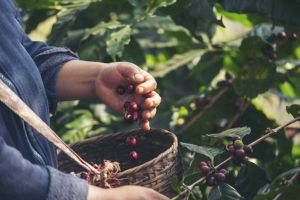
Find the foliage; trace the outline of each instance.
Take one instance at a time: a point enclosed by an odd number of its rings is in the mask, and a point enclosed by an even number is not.
[[[83,59],[107,62],[124,60],[135,63],[155,76],[158,82],[158,90],[163,100],[156,118],[152,122],[153,127],[165,128],[177,133],[182,142],[183,160],[189,167],[185,173],[185,181],[199,178],[198,167],[199,161],[210,159],[214,163],[219,163],[225,159],[224,146],[233,135],[240,135],[246,144],[260,137],[266,128],[282,124],[299,114],[299,105],[292,105],[300,99],[299,80],[300,39],[291,39],[292,32],[299,34],[300,0],[279,1],[267,0],[263,1],[253,0],[140,0],[78,0],[74,1],[62,0],[37,0],[23,1],[19,0],[19,5],[25,10],[26,30],[30,32],[35,30],[37,26],[50,17],[56,16],[57,20],[47,40],[50,44],[69,47]],[[256,146],[250,162],[241,167],[229,167],[232,171],[224,184],[213,187],[196,187],[189,199],[271,199],[280,194],[282,199],[296,199],[294,195],[298,195],[299,185],[297,181],[289,186],[279,184],[284,180],[288,180],[298,171],[300,150],[298,132],[299,124],[292,127],[297,136],[281,133],[264,141]],[[122,117],[97,101],[76,101],[59,104],[57,113],[52,119],[52,126],[64,140],[70,143],[95,135],[109,133],[134,128],[122,122]],[[225,89],[218,82],[225,79],[225,72],[233,77],[233,86]],[[277,36],[282,30],[288,33],[287,39],[281,39]],[[190,151],[197,152],[188,158]],[[180,188],[174,182],[174,188]],[[265,110],[272,110],[271,114]]]

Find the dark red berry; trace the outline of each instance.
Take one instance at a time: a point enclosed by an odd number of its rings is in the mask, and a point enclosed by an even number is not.
[[[89,174],[87,172],[83,172],[80,174],[80,178],[87,180],[89,179]]]
[[[237,140],[241,140],[241,137],[239,136],[233,136],[232,139],[233,142]]]
[[[132,114],[134,122],[135,120],[136,122],[139,118],[139,113],[137,112],[133,112]]]
[[[232,80],[228,79],[230,80],[222,80],[217,83],[217,86],[220,87],[227,87],[232,85]]]
[[[128,136],[126,139],[126,144],[131,145],[129,146],[133,146],[136,145],[137,141],[135,137],[131,136]]]
[[[134,121],[134,116],[133,115],[129,113],[125,113],[124,117],[125,121],[130,123]]]
[[[240,166],[241,164],[241,160],[239,158],[233,157],[232,160],[233,164],[236,165]]]
[[[225,169],[220,169],[219,172],[225,174],[225,176],[228,175],[228,171]]]
[[[152,91],[148,93],[141,95],[145,98],[150,98],[154,96],[156,94]]]
[[[233,144],[229,144],[228,146],[227,144],[227,150],[232,156],[234,154],[235,150],[235,148]]]
[[[207,166],[203,166],[200,168],[200,172],[203,174],[201,175],[207,175],[210,171],[210,167],[206,165]]]
[[[135,151],[131,151],[129,155],[129,157],[133,160],[138,160],[138,153]]]
[[[208,166],[206,162],[200,162],[199,167],[200,170],[202,166]]]
[[[278,37],[281,41],[282,40],[286,39],[287,35],[286,32],[282,31],[283,32],[278,33]]]
[[[132,84],[131,84],[127,86],[127,93],[131,94],[134,93],[135,89],[135,86]]]
[[[213,176],[209,176],[207,177],[206,178],[206,182],[208,186],[214,186],[216,182],[215,181],[215,177]]]
[[[140,110],[139,109],[139,108],[138,104],[134,101],[130,103],[129,110],[130,111],[132,112]]]
[[[124,87],[120,86],[118,86],[116,92],[120,95],[121,95],[125,94],[126,90]]]
[[[242,159],[242,162],[245,163],[249,160],[249,157],[248,156],[244,156]]]
[[[253,149],[252,146],[247,145],[246,144],[243,148],[246,154],[250,154],[253,153]]]
[[[127,100],[124,104],[124,107],[125,111],[129,111],[131,103],[128,101]]]
[[[240,159],[244,157],[245,155],[245,151],[242,149],[237,149],[234,154],[236,157]]]
[[[289,35],[289,39],[293,41],[297,39],[297,34],[295,33],[293,33]]]
[[[224,173],[218,172],[216,173],[214,174],[216,175],[214,175],[217,181],[222,182],[224,181],[226,177]]]

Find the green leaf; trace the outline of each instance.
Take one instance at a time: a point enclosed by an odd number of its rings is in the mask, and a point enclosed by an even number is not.
[[[175,3],[177,1],[175,0],[128,0],[133,6],[138,7],[143,9],[149,14],[153,14],[157,9],[161,7],[165,7]]]
[[[242,127],[238,128],[235,128],[226,130],[220,133],[212,134],[205,135],[209,137],[222,138],[230,137],[230,138],[234,136],[240,136],[242,138],[247,135],[251,133],[251,129],[248,127]]]
[[[262,37],[257,36],[254,36],[246,38],[242,41],[242,43],[240,47],[240,51],[242,56],[247,59],[252,58],[261,58],[265,59],[265,55],[262,53],[262,49],[267,47],[271,48],[273,47],[261,38]]]
[[[241,96],[243,96],[251,98],[255,97],[259,94],[264,92],[268,90],[276,80],[275,76],[276,74],[276,65],[273,63],[267,61],[264,59],[259,58],[255,59],[251,59],[246,61],[246,62],[240,71],[238,76],[236,80],[235,79],[234,87],[235,91]]]
[[[238,176],[236,178],[236,183],[237,189],[245,198],[249,199],[253,199],[254,196],[261,187],[268,183],[268,181],[266,173],[263,169],[259,167],[255,164],[251,162],[247,162],[247,164],[243,166],[239,172]]]
[[[158,77],[163,77],[167,75],[169,73],[191,62],[196,58],[197,58],[201,57],[204,52],[204,50],[202,49],[198,49],[194,50],[191,50],[182,54],[179,54],[175,55],[165,63],[160,64],[152,73],[153,76]]]
[[[224,1],[218,0],[218,3],[222,4],[225,10],[238,13],[254,13],[262,15],[267,18],[267,21],[272,18],[272,21],[278,21],[287,24],[291,24],[295,25],[300,26],[300,22],[298,19],[300,18],[300,14],[299,12],[300,8],[300,4],[294,0],[288,1],[282,1],[266,0],[262,1],[256,0],[228,0]]]
[[[300,168],[298,167],[285,172],[280,175],[276,178],[272,182],[269,187],[255,196],[254,200],[269,200],[274,199],[277,195],[281,193],[281,199],[298,199],[300,195],[300,186],[299,184],[295,185],[289,185],[287,184],[295,174],[298,174],[298,177],[300,172]]]
[[[180,145],[184,147],[191,151],[205,156],[209,158],[210,158],[211,161],[213,161],[215,156],[219,155],[223,153],[224,153],[224,149],[217,148],[205,146],[200,146],[192,144],[185,143],[181,142]]]
[[[286,111],[292,115],[293,115],[294,118],[299,117],[300,113],[300,105],[296,104],[289,106],[286,107]]]
[[[106,43],[107,47],[107,51],[110,56],[115,60],[116,60],[116,56],[117,56],[121,57],[124,50],[125,45],[129,44],[130,40],[130,37],[132,33],[131,27],[127,25],[119,30],[111,34],[109,38]]]
[[[208,200],[237,200],[244,199],[237,191],[237,190],[228,184],[224,183],[218,185],[213,187],[208,196]]]

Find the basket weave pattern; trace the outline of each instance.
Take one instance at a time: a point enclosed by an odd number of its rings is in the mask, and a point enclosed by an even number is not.
[[[139,129],[127,132],[123,132],[95,137],[86,140],[72,145],[71,147],[84,159],[89,162],[100,163],[104,160],[116,161],[120,163],[121,169],[122,171],[117,174],[118,181],[118,185],[137,185],[151,188],[167,196],[171,197],[173,193],[171,186],[171,182],[172,178],[179,178],[181,175],[181,167],[178,152],[178,142],[176,136],[171,132],[161,129],[152,129],[150,132],[144,133]],[[61,153],[58,158],[60,170],[64,171],[68,173],[72,171],[77,172],[83,171],[83,169],[65,155]],[[137,145],[133,147],[128,146],[125,142],[127,136],[135,136],[137,140]],[[129,152],[133,150],[133,149],[139,153],[139,159],[136,161],[132,161],[129,157]]]

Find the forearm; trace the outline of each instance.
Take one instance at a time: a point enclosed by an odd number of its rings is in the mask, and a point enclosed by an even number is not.
[[[84,61],[76,60],[65,63],[58,73],[57,77],[56,86],[56,90],[59,100],[64,100],[87,99],[91,99],[96,98],[95,87],[95,81],[98,74],[102,67],[106,65],[105,63],[93,62]]]

